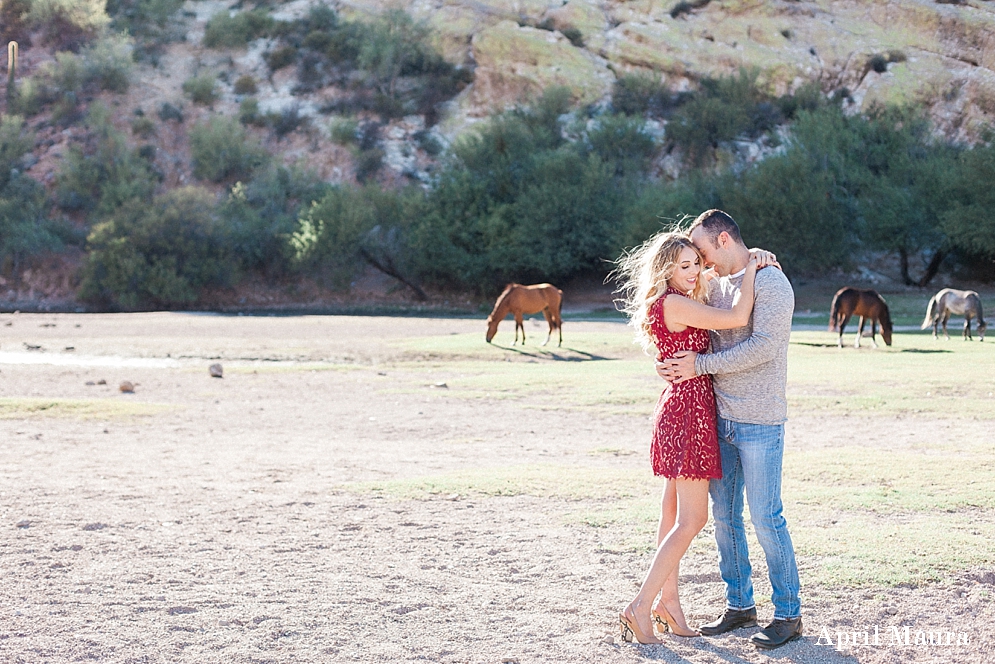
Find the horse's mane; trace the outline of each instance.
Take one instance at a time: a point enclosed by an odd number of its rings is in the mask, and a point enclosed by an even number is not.
[[[508,283],[500,295],[495,303],[492,313],[497,312],[507,298],[514,287],[520,285],[516,283]]]

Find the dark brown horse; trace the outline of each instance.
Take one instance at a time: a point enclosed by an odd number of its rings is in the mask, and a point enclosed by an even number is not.
[[[486,340],[490,344],[495,335],[499,324],[509,313],[514,315],[516,325],[515,332],[515,343],[517,343],[519,329],[521,329],[523,346],[525,342],[523,315],[542,312],[549,326],[549,330],[546,340],[542,345],[547,344],[554,329],[559,330],[559,345],[562,345],[562,322],[561,317],[562,291],[547,283],[526,286],[515,283],[507,285],[497,300],[493,310],[487,320],[488,325]]]
[[[859,349],[866,319],[870,319],[872,323],[872,345],[877,348],[875,339],[877,323],[881,324],[881,336],[889,347],[892,342],[892,323],[886,302],[877,292],[871,289],[858,289],[847,287],[839,290],[835,295],[832,301],[830,317],[830,331],[839,330],[839,347],[842,348],[842,339],[845,327],[853,314],[859,316],[859,327],[854,346]]]

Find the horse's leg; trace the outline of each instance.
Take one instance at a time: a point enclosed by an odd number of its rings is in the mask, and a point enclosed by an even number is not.
[[[876,343],[877,319],[872,317],[871,321],[872,325],[872,347],[876,349],[878,346]]]
[[[939,315],[933,321],[933,333],[932,335],[934,340],[938,340],[938,330],[940,321]]]
[[[554,328],[554,323],[552,315],[550,311],[549,306],[542,312],[547,323],[549,328],[546,340],[540,345],[546,346],[551,338],[551,334]]]
[[[516,335],[515,340],[517,344],[518,336],[518,330],[521,329],[522,343],[523,347],[525,344],[525,334],[523,320],[523,314],[520,312],[515,314],[516,328]]]
[[[864,316],[860,316],[857,335],[855,341],[854,348],[860,348],[860,344],[866,321]]]
[[[964,340],[973,340],[971,333],[971,320],[970,316],[966,314],[965,316],[963,336]]]
[[[949,341],[950,337],[948,332],[947,325],[949,318],[949,312],[944,312],[941,318],[941,322],[945,337],[945,339]]]
[[[841,314],[837,318],[839,331],[838,344],[838,348],[843,348],[843,338],[844,330],[846,325],[849,321],[849,317],[844,318]]]

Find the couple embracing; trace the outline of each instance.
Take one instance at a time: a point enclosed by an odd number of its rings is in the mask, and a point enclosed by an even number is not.
[[[651,454],[654,473],[665,478],[656,554],[639,591],[619,617],[623,640],[660,644],[653,627],[686,637],[711,636],[758,624],[743,516],[744,490],[754,528],[766,558],[772,590],[773,622],[750,638],[759,649],[777,648],[802,634],[799,581],[793,546],[783,517],[780,493],[786,402],[787,351],[794,303],[793,289],[770,253],[745,247],[734,219],[720,210],[708,210],[695,219],[688,233],[660,233],[621,260],[619,271],[626,282],[626,311],[644,348],[656,347],[658,374],[669,382],[656,408]],[[690,543],[707,522],[710,494],[721,576],[726,585],[726,609],[719,618],[694,630],[688,626],[678,598],[678,566]]]

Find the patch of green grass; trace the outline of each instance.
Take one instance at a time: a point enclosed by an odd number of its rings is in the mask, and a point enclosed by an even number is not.
[[[150,416],[172,409],[170,405],[132,401],[127,396],[118,398],[96,399],[26,398],[0,398],[0,419],[21,419],[41,417],[63,417],[93,419],[103,419],[140,416]]]
[[[894,334],[892,347],[887,347],[879,340],[879,349],[870,348],[869,339],[862,340],[862,349],[852,348],[854,335],[846,334],[843,349],[836,348],[837,334],[828,332],[794,332],[789,346],[788,395],[790,414],[813,413],[903,414],[926,413],[978,419],[995,419],[995,346],[974,342],[934,340],[926,334]]]

